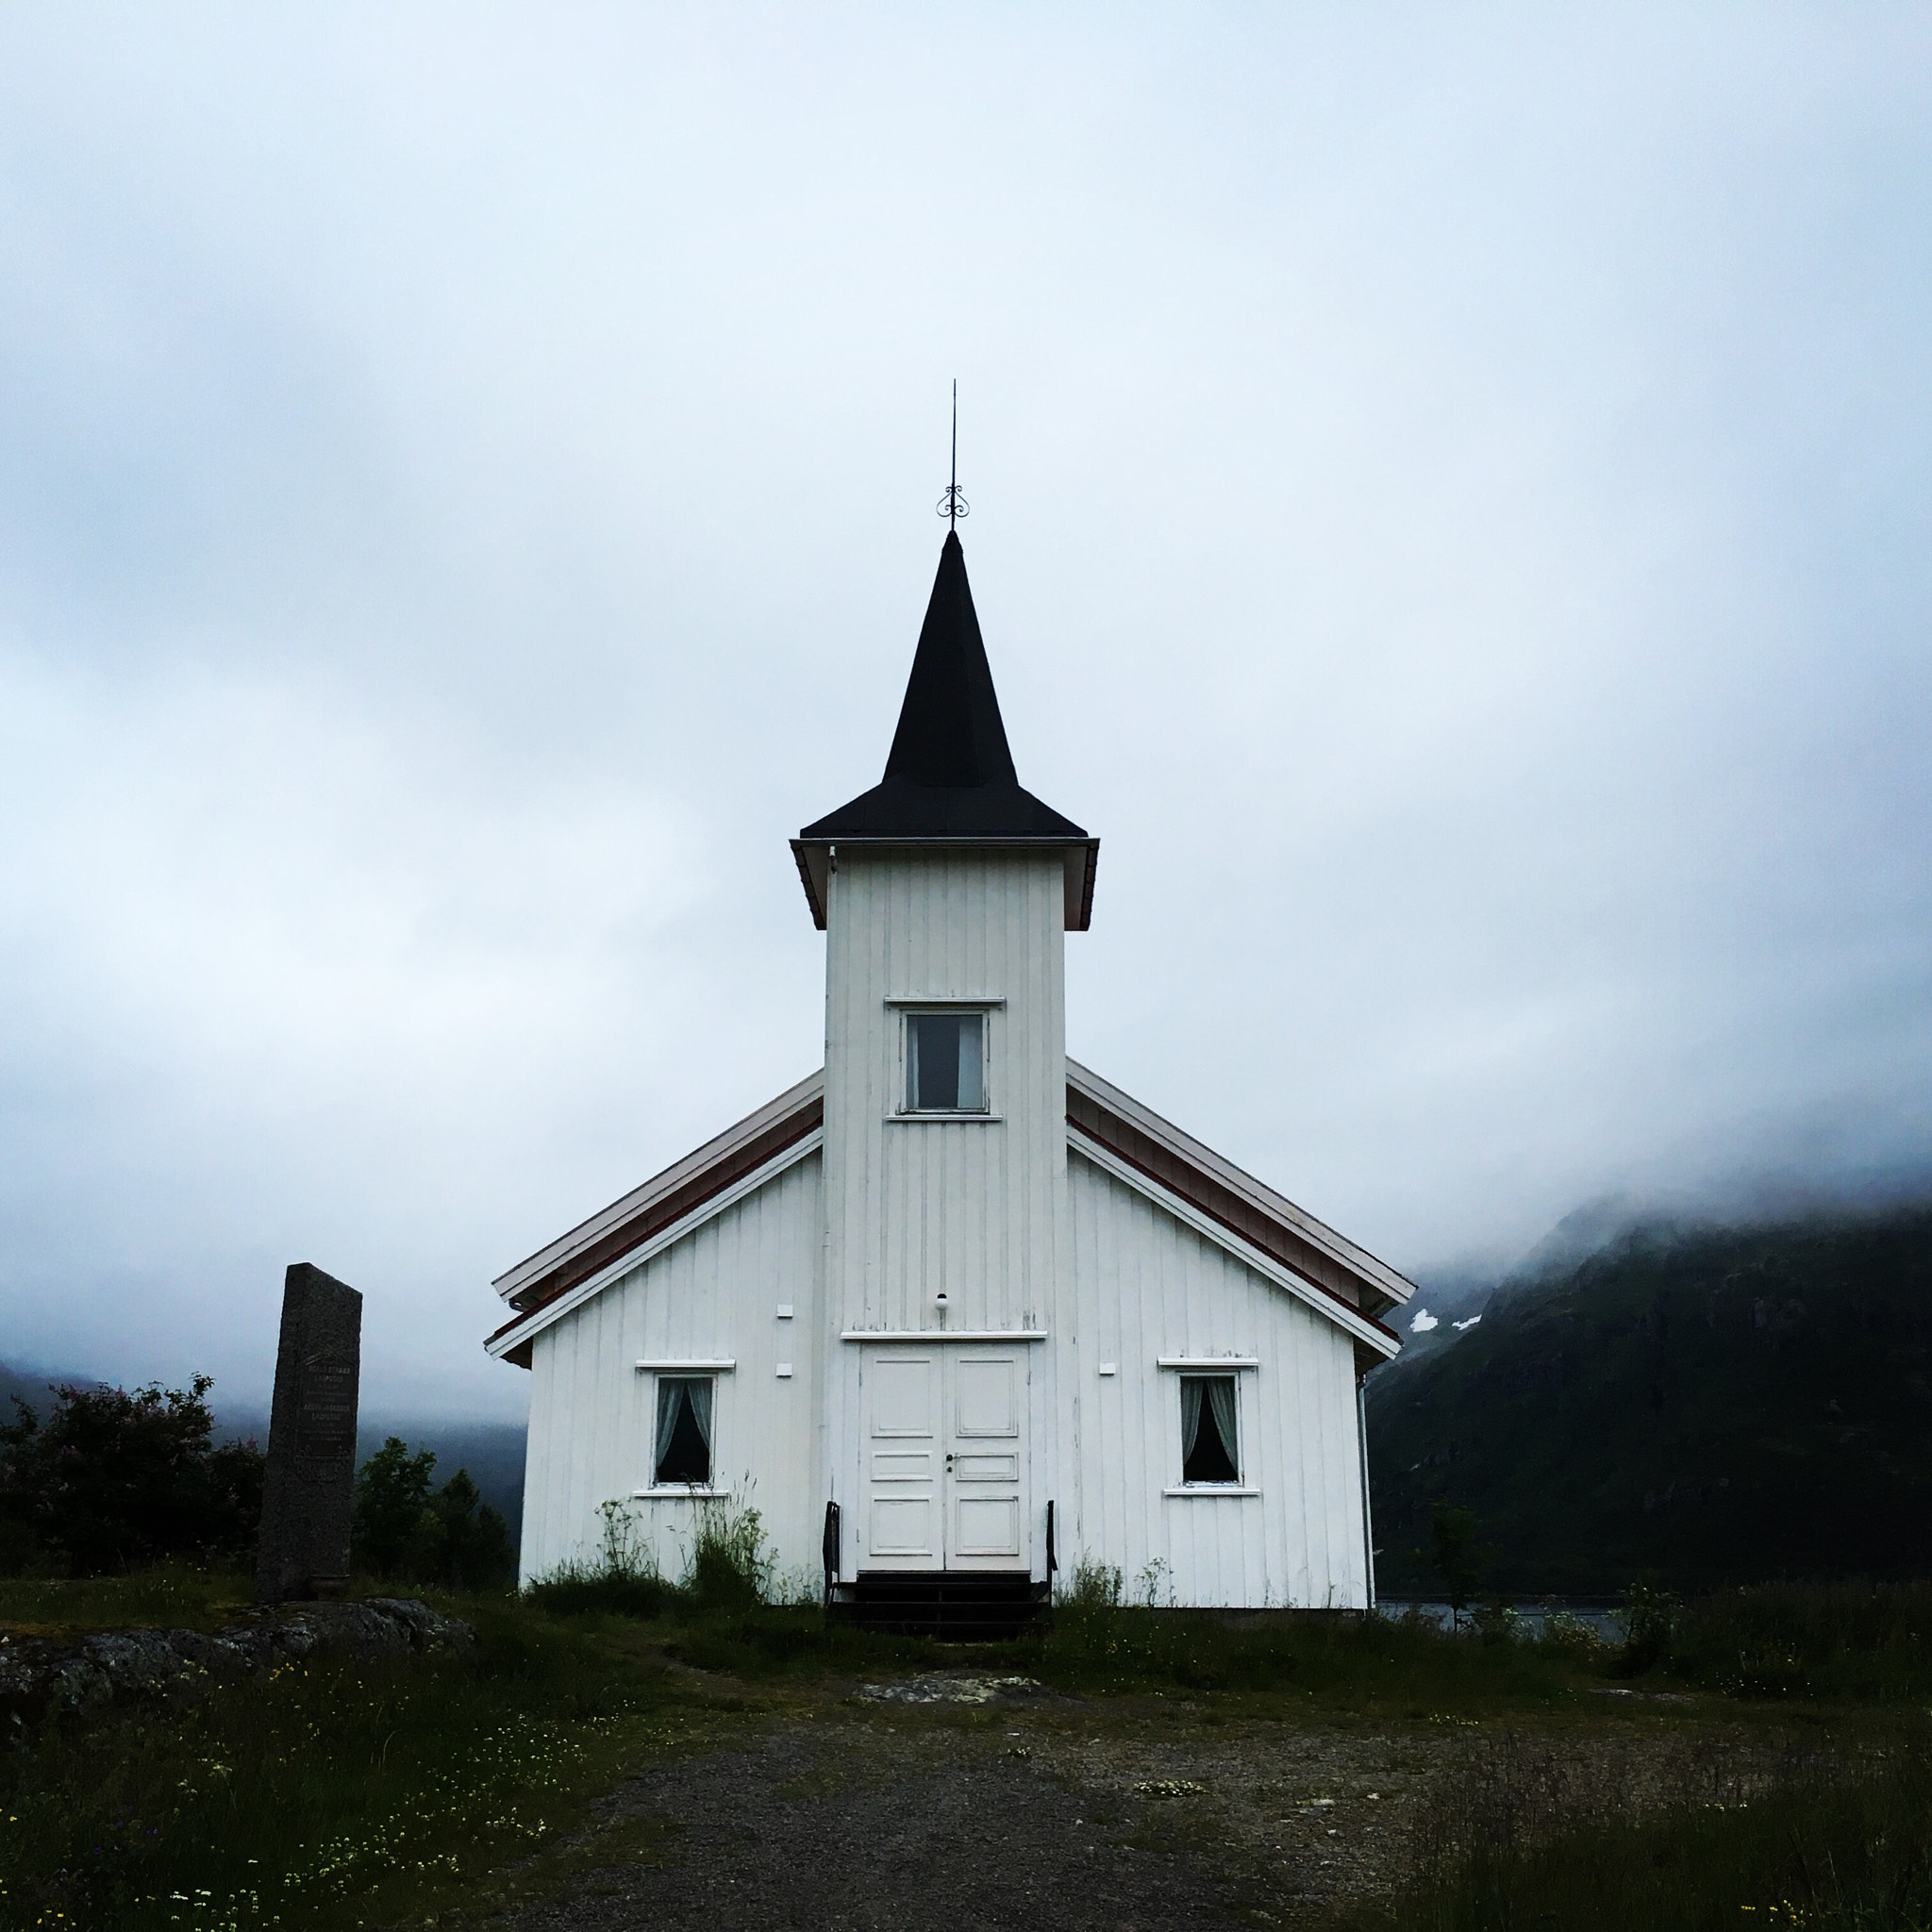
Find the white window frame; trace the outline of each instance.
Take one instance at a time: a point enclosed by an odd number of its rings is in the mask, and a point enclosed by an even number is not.
[[[638,1360],[635,1368],[649,1374],[650,1396],[646,1406],[647,1455],[650,1475],[645,1484],[631,1491],[634,1499],[702,1501],[728,1496],[730,1491],[718,1486],[717,1474],[720,1467],[723,1408],[722,1388],[724,1375],[737,1367],[734,1358],[686,1359],[653,1358]],[[667,1381],[687,1381],[706,1378],[711,1385],[710,1479],[705,1484],[661,1484],[657,1481],[656,1431],[661,1387]]]
[[[943,1123],[986,1123],[1001,1119],[994,1103],[991,1072],[991,1014],[1005,1004],[1002,997],[939,997],[924,998],[898,997],[885,1003],[897,1013],[897,1066],[895,1104],[890,1118],[905,1122]],[[910,1106],[911,1021],[924,1015],[961,1016],[975,1013],[981,1018],[981,1107],[971,1109],[916,1109]]]
[[[1251,1400],[1243,1394],[1243,1385],[1259,1367],[1258,1359],[1252,1357],[1157,1357],[1158,1369],[1173,1372],[1173,1399],[1168,1403],[1175,1480],[1163,1488],[1163,1496],[1180,1498],[1237,1498],[1259,1496],[1259,1486],[1251,1480],[1250,1423],[1245,1411],[1251,1409]],[[1236,1438],[1232,1452],[1239,1478],[1233,1483],[1187,1483],[1183,1474],[1186,1457],[1182,1439],[1183,1411],[1180,1393],[1181,1375],[1230,1376],[1235,1383]]]

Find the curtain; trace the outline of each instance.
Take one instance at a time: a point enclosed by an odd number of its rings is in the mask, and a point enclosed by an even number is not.
[[[1198,1377],[1183,1376],[1180,1381],[1183,1430],[1183,1466],[1192,1457],[1198,1439],[1202,1416],[1203,1399],[1203,1379]]]
[[[653,1481],[657,1481],[670,1449],[675,1427],[684,1384],[677,1380],[660,1376],[658,1383],[658,1408],[655,1450],[653,1463]]]
[[[1235,1379],[1231,1376],[1203,1378],[1212,1410],[1213,1423],[1219,1431],[1228,1462],[1238,1480],[1240,1468],[1237,1447]]]
[[[707,1467],[710,1469],[712,1455],[712,1417],[714,1383],[711,1377],[688,1379],[683,1385],[691,1403],[693,1419],[705,1447]]]
[[[961,1016],[958,1024],[958,1105],[961,1109],[974,1110],[983,1107],[983,1052],[982,1041],[983,1015]]]

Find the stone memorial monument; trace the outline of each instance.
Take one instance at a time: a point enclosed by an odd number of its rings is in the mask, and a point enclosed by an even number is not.
[[[266,1604],[341,1594],[348,1583],[358,1390],[361,1294],[307,1262],[287,1269],[268,1446],[258,1557],[257,1595]]]

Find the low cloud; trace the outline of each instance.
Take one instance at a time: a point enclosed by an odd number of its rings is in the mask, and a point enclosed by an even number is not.
[[[1069,940],[1068,1041],[1075,1055],[1399,1267],[1507,1267],[1580,1201],[1842,1198],[1923,1186],[1932,1150],[1932,487],[1931,288],[1905,248],[1932,188],[1924,13],[1733,15],[1664,7],[1387,25],[1354,7],[1161,17],[1103,33],[1080,14],[807,14],[422,12],[123,16],[110,36],[58,9],[13,9],[0,31],[0,1327],[11,1357],[133,1378],[213,1370],[227,1399],[265,1401],[282,1266],[308,1258],[367,1291],[371,1400],[514,1413],[527,1378],[481,1357],[493,1275],[808,1072],[823,1055],[823,961],[784,840],[879,775],[938,550],[949,379],[958,375],[969,564],[1023,783],[1103,837],[1093,931]],[[935,224],[924,153],[936,125],[972,159]]]

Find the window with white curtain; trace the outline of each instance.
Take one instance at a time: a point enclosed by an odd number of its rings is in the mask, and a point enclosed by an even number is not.
[[[1236,1376],[1232,1374],[1185,1374],[1180,1377],[1182,1434],[1182,1480],[1186,1485],[1235,1485],[1241,1482]]]
[[[710,1486],[713,1464],[713,1429],[715,1376],[667,1374],[658,1376],[653,1483],[659,1486]]]
[[[981,1010],[908,1013],[905,1018],[906,1111],[915,1113],[982,1113],[986,1111],[986,1014]]]

